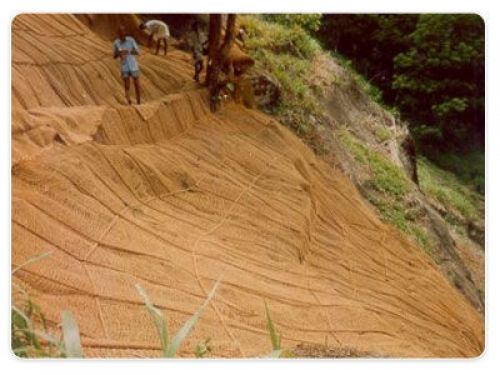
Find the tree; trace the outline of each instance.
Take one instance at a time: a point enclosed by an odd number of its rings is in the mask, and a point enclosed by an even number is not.
[[[220,86],[219,77],[224,65],[228,63],[229,54],[232,46],[233,46],[236,35],[236,14],[229,14],[227,18],[224,39],[221,45],[222,29],[222,15],[218,14],[210,14],[209,33],[209,39],[208,52],[209,60],[208,64],[206,82],[208,86],[210,94],[210,100],[211,110],[215,112],[219,100]]]
[[[385,15],[368,14],[360,15],[345,14],[341,15],[324,15],[318,35],[328,48],[333,50],[352,60],[354,68],[371,82],[382,90],[385,102],[392,105],[395,94],[392,87],[393,69],[393,60],[395,56],[409,48],[411,40],[409,36],[414,30],[418,19],[418,15],[383,14]]]
[[[212,71],[212,63],[215,59],[217,54],[220,47],[221,40],[222,26],[222,14],[211,14],[209,18],[209,26],[208,49],[208,62],[206,78],[206,85],[208,85],[211,80],[213,76]]]
[[[421,152],[423,146],[456,148],[461,151],[484,146],[484,25],[480,16],[469,14],[380,15],[368,14],[364,15],[324,15],[318,34],[328,48],[332,49],[352,60],[353,67],[373,84],[382,90],[384,102],[399,109],[404,119],[410,123],[412,133],[417,136]]]
[[[394,58],[395,72],[392,86],[397,93],[396,102],[403,115],[411,119],[414,129],[427,137],[426,142],[442,143],[436,146],[458,147],[465,149],[484,145],[484,23],[479,16],[470,14],[452,15],[437,15],[427,14],[419,17],[415,30],[411,35],[411,47]]]

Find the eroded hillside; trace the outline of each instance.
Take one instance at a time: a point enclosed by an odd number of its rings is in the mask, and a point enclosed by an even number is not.
[[[117,62],[111,58],[109,40],[94,32],[79,18],[68,15],[20,15],[12,23],[12,262],[14,267],[41,252],[50,251],[52,256],[22,268],[13,279],[27,288],[54,327],[65,308],[76,314],[86,356],[158,356],[159,344],[153,324],[134,286],[140,284],[177,329],[203,302],[216,279],[222,283],[199,323],[182,347],[181,356],[192,356],[195,344],[210,337],[215,357],[258,356],[271,350],[265,324],[264,299],[268,304],[287,349],[305,343],[344,347],[378,356],[479,356],[485,343],[482,317],[443,276],[422,250],[380,221],[347,177],[321,160],[291,132],[263,113],[229,103],[216,114],[209,113],[207,93],[193,83],[189,54],[172,48],[166,58],[153,56],[144,49],[140,60],[145,105],[124,106]]]

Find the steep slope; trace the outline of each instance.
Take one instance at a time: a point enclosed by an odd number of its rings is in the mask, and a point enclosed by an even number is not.
[[[270,351],[263,304],[266,299],[287,349],[302,343],[324,343],[381,356],[478,356],[485,344],[482,317],[446,280],[419,248],[379,221],[359,196],[349,179],[319,159],[298,138],[269,117],[237,105],[228,105],[215,115],[209,112],[206,92],[192,84],[189,55],[173,49],[165,59],[145,53],[140,60],[146,105],[124,107],[116,62],[109,55],[110,43],[89,30],[78,18],[68,15],[21,15],[13,22],[12,118],[12,267],[44,251],[52,251],[51,257],[28,265],[15,274],[15,281],[27,288],[54,327],[63,308],[74,311],[80,326],[86,356],[158,356],[159,340],[134,285],[139,283],[176,328],[201,305],[216,279],[222,280],[215,298],[182,348],[181,355],[192,356],[195,344],[210,337],[215,357],[257,356]]]
[[[337,81],[328,86],[324,96],[317,100],[322,103],[322,112],[327,118],[327,127],[322,133],[322,141],[330,146],[335,159],[343,171],[348,174],[366,200],[370,202],[386,221],[412,237],[428,252],[442,272],[460,291],[477,310],[484,314],[484,267],[474,265],[484,263],[484,247],[474,243],[472,237],[468,240],[458,236],[457,227],[458,219],[450,219],[453,214],[435,202],[434,198],[425,191],[425,181],[418,181],[416,177],[424,172],[421,164],[417,169],[414,142],[409,134],[408,126],[401,119],[378,104],[370,97],[356,73],[341,66],[331,57],[319,56],[313,78],[326,76]],[[482,227],[484,237],[484,203],[477,199],[478,226],[474,225],[476,221],[468,222],[462,217],[462,227],[478,228]],[[404,186],[405,193],[398,196],[390,191],[398,183]],[[377,179],[383,183],[388,174],[393,176],[392,181],[384,186],[377,185]],[[368,162],[366,159],[387,161],[383,166]],[[393,177],[402,171],[399,178]],[[437,180],[432,184],[440,184]]]

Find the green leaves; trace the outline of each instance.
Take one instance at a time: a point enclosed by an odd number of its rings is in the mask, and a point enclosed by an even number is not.
[[[219,284],[219,281],[217,281],[211,291],[208,295],[204,303],[196,312],[190,319],[188,319],[178,332],[171,342],[169,349],[167,353],[167,357],[174,357],[183,340],[185,339],[191,330],[197,322],[201,316],[205,308],[212,299]]]
[[[212,351],[212,348],[210,344],[210,337],[203,342],[199,342],[196,346],[195,350],[195,354],[196,358],[202,358],[208,353]]]
[[[63,341],[48,332],[45,317],[39,306],[32,301],[27,291],[20,286],[13,282],[13,288],[22,295],[24,299],[22,308],[12,304],[11,313],[11,346],[14,353],[21,357],[83,357],[83,352],[81,346],[79,328],[70,311],[63,311],[62,316],[62,324]],[[29,264],[39,261],[49,256],[53,252],[46,252],[31,258],[26,261],[12,270],[13,274]],[[42,329],[36,328],[41,325]]]
[[[81,345],[79,328],[71,312],[66,310],[62,314],[62,340],[48,332],[45,323],[45,319],[38,306],[28,301],[24,311],[16,306],[12,306],[11,340],[12,349],[15,354],[22,357],[57,357],[80,358],[84,357]],[[34,324],[34,320],[42,321],[43,326],[43,330],[37,329]]]
[[[20,265],[16,267],[12,270],[12,274],[16,273],[17,271],[26,266],[29,264],[39,261],[49,256],[53,253],[53,251],[49,251],[49,252],[42,253],[29,259]]]
[[[271,315],[266,301],[264,301],[266,314],[266,326],[269,332],[270,337],[273,350],[270,357],[275,358],[279,358],[282,352],[281,343],[281,334],[277,332],[271,317]]]
[[[288,27],[299,26],[305,30],[312,34],[318,31],[321,26],[322,14],[270,14],[264,16],[265,19]]]
[[[477,98],[484,98],[484,25],[480,17],[468,14],[458,15],[432,15],[428,14],[419,16],[415,29],[410,35],[411,45],[407,50],[400,53],[394,58],[393,88],[397,94],[396,103],[406,117],[410,118],[415,125],[428,124],[441,130],[449,146],[453,141],[457,145],[470,146],[471,135],[482,133],[484,125],[484,104]],[[429,142],[428,137],[421,141]]]
[[[427,148],[469,150],[471,146],[482,149],[484,145],[484,75],[485,71],[484,56],[484,22],[479,16],[472,14],[372,15],[324,15],[319,34],[327,46],[352,60],[354,68],[370,82],[382,90],[385,104],[397,107],[404,119],[410,123],[413,135],[417,137],[422,151]],[[428,133],[422,138],[416,129],[424,124],[439,130],[434,133]]]
[[[178,350],[182,343],[199,320],[205,308],[212,299],[219,284],[219,281],[217,281],[208,295],[207,298],[203,304],[184,324],[170,342],[169,340],[168,325],[160,310],[153,305],[143,288],[137,284],[136,288],[144,300],[146,307],[152,318],[157,329],[163,352],[163,357],[168,358],[174,358]]]
[[[149,298],[143,288],[137,283],[135,286],[138,292],[144,300],[145,306],[153,320],[154,323],[157,330],[163,352],[163,356],[167,357],[169,342],[168,329],[166,320],[160,310],[157,309],[151,302]]]

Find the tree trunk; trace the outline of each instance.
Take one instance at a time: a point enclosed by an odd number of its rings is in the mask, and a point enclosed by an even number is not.
[[[210,14],[209,23],[208,53],[207,71],[205,83],[209,86],[212,78],[212,64],[215,59],[220,46],[221,35],[222,27],[222,14]]]
[[[217,15],[210,15],[209,57],[209,68],[207,68],[207,83],[209,88],[210,96],[211,110],[215,112],[219,98],[219,93],[220,89],[219,84],[219,76],[224,64],[228,59],[230,51],[236,36],[236,15],[232,14],[228,15],[224,39],[222,46],[219,47],[220,43],[221,27],[221,14]]]
[[[225,61],[229,55],[230,50],[233,45],[236,35],[236,14],[229,14],[227,18],[226,28],[224,42],[220,50],[221,58],[222,56],[222,61]]]

